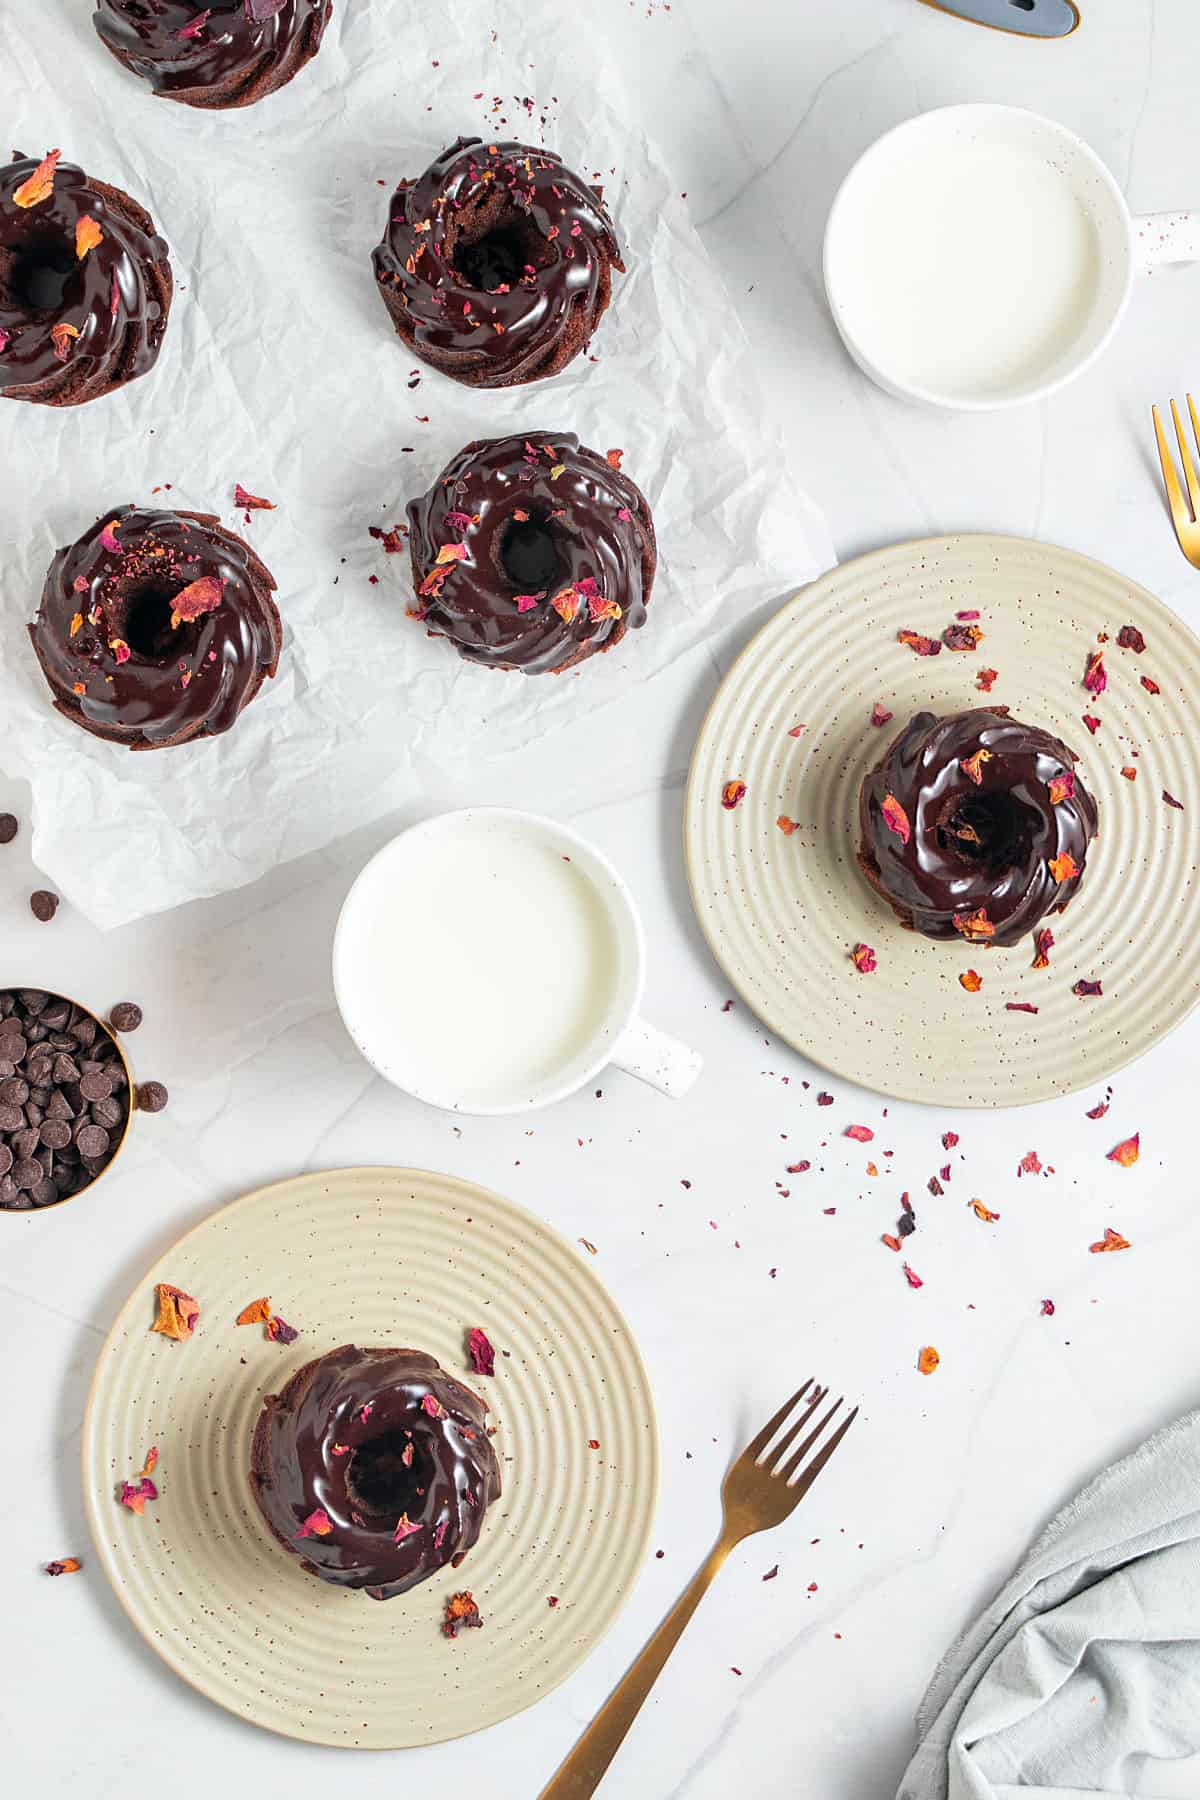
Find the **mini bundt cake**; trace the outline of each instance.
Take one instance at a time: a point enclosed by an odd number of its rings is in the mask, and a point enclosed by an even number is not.
[[[28,629],[58,710],[96,736],[140,750],[160,748],[227,731],[277,667],[283,633],[272,574],[248,545],[211,515],[142,509],[126,505],[102,516],[82,538],[57,553],[48,572],[37,619]]]
[[[469,443],[447,466],[428,492],[407,506],[417,616],[432,634],[449,638],[464,658],[491,668],[557,673],[617,644],[629,628],[644,624],[657,561],[653,521],[644,495],[619,468],[620,451],[601,454],[581,446],[574,434],[539,433]]]
[[[62,163],[57,148],[40,161],[20,155],[0,170],[0,396],[54,406],[81,405],[146,374],[156,361],[169,314],[173,286],[167,248],[146,211],[121,190],[91,178],[75,165]]]
[[[392,198],[386,235],[374,254],[375,281],[399,336],[415,356],[462,383],[482,387],[508,387],[555,375],[586,347],[610,301],[613,270],[624,271],[619,242],[600,192],[566,167],[554,153],[513,142],[489,143],[470,137],[453,143],[418,179],[402,181]]]
[[[902,923],[931,937],[1010,946],[1034,930],[1050,911],[1062,912],[1078,889],[1098,822],[1097,804],[1075,775],[1076,755],[1050,732],[1020,723],[1000,706],[963,711],[940,718],[927,711],[914,716],[863,783],[860,800],[860,864],[869,882],[893,908]]]
[[[478,1540],[486,1508],[501,1492],[499,1465],[485,1424],[486,1404],[440,1368],[434,1357],[412,1349],[361,1349],[347,1344],[303,1365],[277,1395],[267,1397],[252,1438],[250,1484],[269,1529],[282,1545],[300,1557],[305,1570],[332,1584],[363,1589],[378,1601],[398,1596],[451,1562],[456,1565]]]
[[[189,0],[100,0],[92,21],[102,42],[127,69],[149,83],[156,95],[200,108],[221,109],[248,106],[285,85],[316,55],[333,9],[332,0],[217,0],[204,8]]]

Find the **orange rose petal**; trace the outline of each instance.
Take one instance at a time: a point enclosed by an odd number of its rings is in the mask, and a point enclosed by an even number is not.
[[[920,1350],[917,1363],[919,1372],[924,1375],[931,1375],[939,1366],[941,1360],[938,1351],[932,1346],[925,1346]]]
[[[1056,884],[1061,884],[1079,875],[1080,870],[1073,857],[1066,851],[1048,861],[1049,870]]]
[[[902,843],[907,844],[911,836],[911,825],[904,808],[894,795],[888,793],[884,798],[881,808],[883,819],[889,830],[901,838]]]
[[[954,915],[953,922],[954,928],[969,941],[987,940],[995,935],[995,927],[988,917],[985,908],[981,908],[969,915]]]
[[[722,807],[727,810],[732,810],[738,806],[748,791],[745,782],[738,779],[734,779],[726,783],[722,791]]]
[[[172,627],[177,629],[182,622],[189,622],[216,610],[221,604],[224,581],[216,576],[204,576],[190,583],[172,597]]]
[[[974,1199],[969,1202],[970,1208],[982,1222],[996,1222],[1000,1217],[999,1213],[991,1210],[982,1201]]]
[[[77,259],[82,260],[104,240],[104,233],[97,220],[90,215],[85,215],[77,221],[75,233],[75,247]]]
[[[978,992],[982,987],[983,981],[978,972],[973,969],[968,969],[959,975],[958,979],[961,986],[967,991],[973,993]]]
[[[158,1315],[150,1329],[177,1341],[185,1341],[193,1335],[201,1308],[196,1300],[181,1289],[169,1283],[157,1283],[156,1288]]]
[[[982,784],[982,767],[984,763],[992,759],[992,753],[981,747],[971,756],[960,760],[960,766],[969,780],[977,786]]]
[[[71,342],[81,336],[78,328],[64,321],[60,321],[51,327],[50,333],[54,348],[56,359],[64,363],[69,355]]]
[[[271,1315],[269,1297],[260,1297],[249,1303],[238,1315],[235,1322],[237,1326],[247,1325],[261,1322],[265,1324]]]
[[[785,815],[780,815],[776,821],[778,829],[786,836],[790,836],[797,830],[797,821],[791,819]]]
[[[1130,1167],[1138,1162],[1140,1153],[1140,1132],[1134,1135],[1118,1144],[1107,1155],[1107,1160],[1111,1160],[1123,1167]]]
[[[1130,1241],[1111,1228],[1106,1228],[1103,1239],[1093,1243],[1089,1247],[1090,1253],[1095,1254],[1121,1251],[1131,1247]]]
[[[50,150],[37,168],[13,193],[14,204],[20,208],[29,208],[45,202],[52,196],[56,169],[61,155],[61,149]]]

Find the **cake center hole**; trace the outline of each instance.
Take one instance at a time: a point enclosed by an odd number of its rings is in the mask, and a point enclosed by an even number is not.
[[[79,263],[68,246],[54,239],[43,239],[9,251],[0,265],[0,295],[18,310],[33,315],[55,315],[62,311],[80,284],[76,279]]]
[[[504,286],[515,287],[530,268],[542,267],[549,259],[549,246],[525,215],[508,206],[501,210],[493,203],[480,209],[475,217],[469,217],[460,224],[452,256],[454,267],[467,284],[482,291],[493,292]]]
[[[938,841],[943,850],[968,864],[999,868],[1008,866],[1017,860],[1022,827],[1020,810],[1008,794],[996,792],[963,798],[954,803],[937,828]]]
[[[169,657],[183,640],[185,627],[172,624],[173,592],[164,588],[149,587],[136,590],[126,600],[123,635],[133,654],[145,661],[161,661]]]
[[[428,1472],[425,1457],[413,1438],[398,1430],[367,1441],[352,1452],[347,1475],[347,1486],[350,1497],[365,1513],[395,1519],[405,1512],[411,1517],[419,1509],[420,1489],[428,1486]]]
[[[565,583],[565,566],[553,532],[548,524],[531,520],[511,524],[504,538],[501,553],[504,573],[516,592],[527,593],[553,591]]]

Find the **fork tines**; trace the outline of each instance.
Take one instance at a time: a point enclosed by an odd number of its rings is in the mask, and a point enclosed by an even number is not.
[[[1161,468],[1173,523],[1180,546],[1186,558],[1200,569],[1200,479],[1197,474],[1191,446],[1177,403],[1172,398],[1170,405],[1186,490],[1185,496],[1158,406],[1153,406],[1152,413]],[[1192,395],[1187,393],[1186,401],[1195,443],[1200,450],[1200,422]]]

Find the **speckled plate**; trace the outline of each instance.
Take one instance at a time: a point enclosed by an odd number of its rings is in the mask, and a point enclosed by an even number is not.
[[[628,1596],[649,1544],[658,1480],[657,1430],[648,1378],[627,1325],[585,1258],[530,1213],[490,1192],[444,1175],[386,1167],[307,1175],[248,1194],[187,1234],[140,1280],[100,1352],[83,1431],[83,1491],[98,1556],[132,1622],[173,1669],[211,1699],[254,1723],[305,1741],[360,1748],[402,1748],[438,1742],[489,1726],[529,1706],[565,1679],[600,1641]],[[422,1347],[489,1399],[505,1487],[466,1562],[385,1603],[319,1582],[270,1537],[247,1486],[250,1437],[264,1397],[311,1357],[348,1341]],[[171,1281],[195,1296],[203,1308],[196,1337],[181,1345],[151,1332],[155,1282]],[[288,1348],[234,1322],[240,1308],[262,1293],[302,1335]],[[158,1498],[139,1519],[116,1502],[116,1484],[138,1472],[151,1445],[158,1446]],[[444,1599],[465,1587],[475,1594],[485,1625],[450,1642],[439,1633]],[[463,1339],[473,1325],[483,1326],[498,1351],[495,1378],[471,1376]]]
[[[831,571],[788,603],[751,642],[720,687],[693,752],[686,811],[686,854],[694,904],[711,949],[737,990],[777,1036],[831,1071],[890,1096],[945,1105],[996,1107],[1037,1101],[1094,1084],[1142,1053],[1184,1019],[1200,996],[1200,898],[1196,867],[1200,788],[1200,640],[1150,593],[1087,557],[1027,540],[981,535],[920,540],[871,554]],[[912,713],[985,705],[975,674],[987,665],[1000,671],[989,700],[1060,735],[1080,757],[1079,773],[1100,804],[1100,836],[1089,853],[1085,878],[1067,911],[1049,920],[1057,940],[1049,970],[1034,970],[1031,942],[1000,950],[932,941],[902,928],[856,867],[858,795],[862,779]],[[896,640],[905,627],[937,637],[959,610],[979,609],[984,638],[978,652],[919,657]],[[1104,632],[1109,689],[1097,700],[1081,686],[1085,661]],[[861,976],[848,958],[857,941],[876,948],[878,971]],[[1116,647],[1116,633],[1128,623],[1141,629],[1148,647],[1141,655]],[[747,795],[733,812],[722,808],[722,788],[731,778],[746,781]],[[1102,981],[1102,997],[1080,1000],[1071,990],[1078,979]],[[983,974],[983,989],[970,995],[957,979],[970,966]],[[869,724],[876,701],[896,715],[882,730]],[[789,838],[775,824],[782,814],[799,823]],[[1009,1002],[1037,1005],[1037,1015],[1006,1011]],[[1103,720],[1094,738],[1082,722],[1085,712]],[[1164,788],[1183,804],[1180,811],[1163,802]]]

